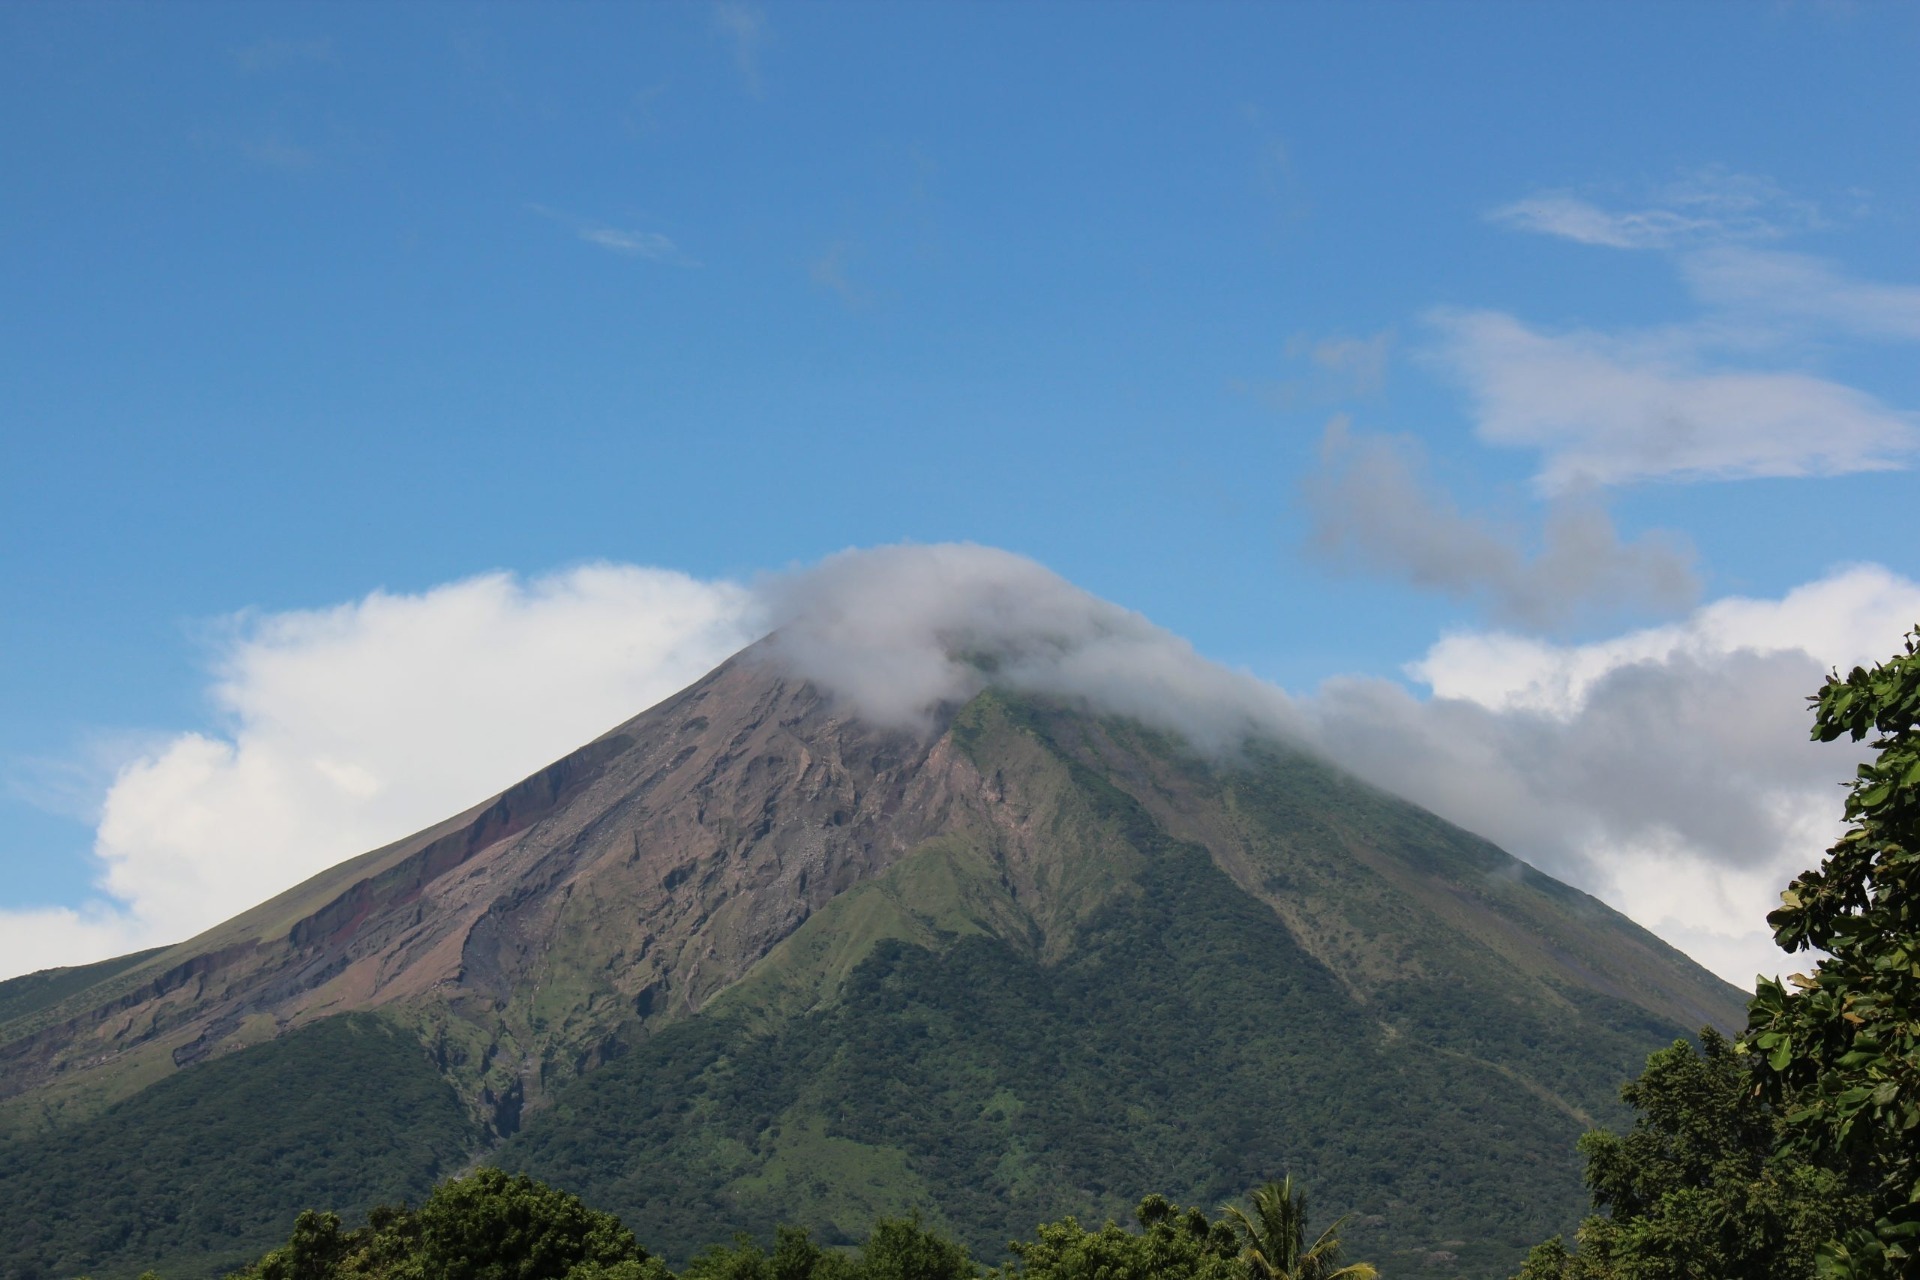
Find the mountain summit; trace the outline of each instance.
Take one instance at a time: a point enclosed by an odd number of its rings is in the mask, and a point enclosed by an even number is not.
[[[0,985],[0,1275],[210,1274],[281,1236],[292,1213],[319,1203],[363,1212],[482,1156],[539,1174],[619,1213],[651,1247],[674,1252],[788,1219],[835,1239],[861,1234],[872,1215],[916,1206],[987,1256],[1046,1216],[1119,1214],[1147,1190],[1205,1204],[1290,1169],[1355,1222],[1352,1240],[1403,1275],[1489,1275],[1576,1217],[1583,1202],[1573,1138],[1616,1110],[1615,1089],[1649,1051],[1704,1024],[1737,1025],[1741,995],[1618,914],[1482,841],[1270,737],[1198,742],[1175,714],[1147,719],[1020,676],[1060,657],[1044,643],[1017,655],[961,645],[890,708],[862,702],[807,655],[819,634],[786,631],[475,809],[347,862],[181,945]]]

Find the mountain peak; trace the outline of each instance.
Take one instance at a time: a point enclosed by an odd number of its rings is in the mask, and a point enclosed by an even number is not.
[[[490,1145],[509,1139],[556,1158],[539,1134],[593,1132],[597,1089],[641,1089],[634,1107],[659,1109],[658,1082],[761,1043],[797,1046],[763,1066],[767,1085],[725,1084],[743,1108],[797,1106],[796,1062],[851,1062],[838,1037],[907,1017],[881,1058],[939,1025],[952,1053],[976,1053],[964,992],[940,985],[944,956],[1042,1002],[1010,1005],[1007,1017],[1075,1018],[1108,1007],[1085,1034],[1098,1040],[1144,1012],[1107,1006],[1106,983],[1158,984],[1141,957],[1183,938],[1164,961],[1286,1005],[1285,1017],[1351,1030],[1379,1070],[1427,1072],[1421,1062],[1453,1062],[1497,1095],[1541,1152],[1615,1105],[1612,1085],[1648,1050],[1702,1024],[1738,1021],[1739,994],[1615,913],[1468,833],[1370,787],[1207,702],[1228,689],[1205,663],[1167,668],[1165,638],[1124,616],[1073,614],[1100,624],[1074,644],[962,630],[936,636],[938,659],[867,672],[820,667],[819,637],[796,623],[482,805],[335,867],[182,945],[81,971],[0,985],[0,1129],[29,1144],[39,1132],[107,1133],[106,1106],[228,1058],[239,1061],[347,1016],[374,1016],[419,1047]],[[925,1173],[889,1175],[879,1200],[767,1181],[755,1161],[814,1160],[860,1134],[809,1111],[787,1139],[682,1171],[778,1212],[846,1216],[906,1206],[889,1198],[943,1185]],[[1177,680],[1124,692],[1125,677],[1152,666],[1200,673],[1191,716],[1224,733],[1198,743],[1179,731]],[[1226,1014],[1202,990],[1152,1015],[1206,1038],[1227,1034]],[[970,1200],[970,1231],[989,1243],[1013,1205],[1041,1206],[1023,1173],[999,1210]],[[1106,1205],[1113,1191],[1100,1178],[1046,1204],[1046,1213]],[[876,716],[865,699],[875,687],[911,690],[912,715]],[[628,1138],[670,1165],[693,1154],[652,1128]],[[942,1085],[971,1097],[993,1072]]]

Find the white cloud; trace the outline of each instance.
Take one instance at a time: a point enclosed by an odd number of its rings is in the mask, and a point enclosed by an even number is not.
[[[1463,511],[1420,475],[1417,448],[1411,441],[1378,435],[1354,435],[1343,416],[1330,423],[1322,448],[1322,468],[1308,487],[1315,550],[1339,563],[1350,562],[1421,588],[1488,605],[1497,618],[1548,627],[1621,609],[1666,612],[1692,603],[1698,589],[1687,547],[1660,533],[1623,543],[1606,511],[1590,498],[1563,498],[1550,506],[1531,555],[1517,532]]]
[[[1722,479],[1817,476],[1899,468],[1920,442],[1911,414],[1890,409],[1863,392],[1804,372],[1717,368],[1702,361],[1702,333],[1681,328],[1620,337],[1582,330],[1549,335],[1494,311],[1447,311],[1430,317],[1441,338],[1434,354],[1467,388],[1477,419],[1477,434],[1488,443],[1536,449],[1544,456],[1535,483],[1545,493],[1653,479]]]
[[[338,608],[238,619],[222,651],[213,697],[226,723],[218,732],[180,734],[145,752],[115,776],[98,829],[102,899],[76,910],[0,911],[0,974],[90,959],[185,937],[333,863],[467,808],[686,684],[776,622],[783,624],[775,655],[875,720],[912,725],[936,702],[968,697],[987,677],[1137,717],[1222,749],[1255,732],[1292,737],[1607,900],[1737,981],[1771,958],[1761,921],[1787,877],[1816,861],[1833,830],[1852,749],[1808,744],[1805,700],[1829,666],[1882,658],[1920,613],[1920,585],[1873,566],[1846,570],[1775,600],[1718,600],[1677,623],[1587,645],[1558,645],[1494,632],[1445,638],[1412,669],[1431,697],[1384,680],[1336,680],[1305,700],[1201,658],[1186,641],[1014,554],[973,545],[852,551],[749,588],[631,566],[592,566],[529,582],[494,574],[411,595],[376,594]]]
[[[96,838],[103,899],[78,911],[0,912],[0,974],[85,960],[187,937],[345,858],[395,839],[480,801],[697,678],[756,634],[747,589],[655,569],[596,564],[529,582],[496,573],[405,596],[379,592],[339,608],[236,619],[221,653],[213,699],[226,724],[222,732],[180,734],[122,767],[105,798]]]

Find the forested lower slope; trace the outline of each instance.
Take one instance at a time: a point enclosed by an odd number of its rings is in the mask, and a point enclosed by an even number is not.
[[[360,1214],[382,1201],[419,1200],[439,1178],[457,1171],[477,1141],[475,1128],[455,1094],[412,1035],[375,1016],[353,1013],[168,1078],[92,1120],[0,1146],[0,1273],[9,1277],[131,1276],[156,1266],[169,1276],[218,1276],[243,1264],[283,1236],[294,1215],[317,1203]]]

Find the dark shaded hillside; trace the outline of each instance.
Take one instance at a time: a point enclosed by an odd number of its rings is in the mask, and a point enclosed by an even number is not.
[[[156,1266],[169,1278],[223,1275],[283,1238],[297,1212],[321,1203],[360,1213],[379,1202],[422,1197],[436,1179],[456,1171],[477,1137],[454,1092],[413,1037],[373,1015],[346,1015],[170,1077],[86,1123],[0,1146],[0,1276],[8,1280],[52,1280],[91,1272],[99,1280],[133,1275]]]

